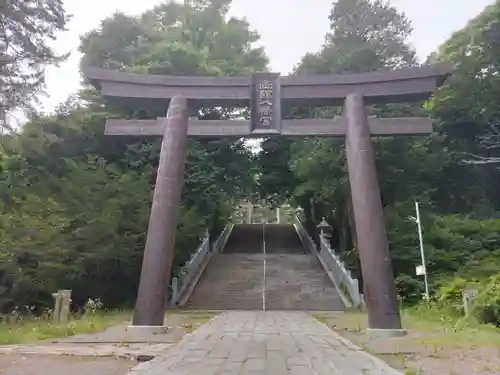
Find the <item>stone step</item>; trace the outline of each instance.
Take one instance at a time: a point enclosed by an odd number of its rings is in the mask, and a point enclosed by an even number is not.
[[[235,253],[225,254],[215,254],[202,276],[193,294],[187,304],[186,308],[210,310],[228,309],[249,310],[258,310],[262,309],[263,271],[263,254],[243,254]]]
[[[343,310],[343,305],[336,289],[320,265],[318,260],[314,255],[302,254],[296,254],[276,255],[272,254],[267,256],[266,263],[266,308],[272,310]]]

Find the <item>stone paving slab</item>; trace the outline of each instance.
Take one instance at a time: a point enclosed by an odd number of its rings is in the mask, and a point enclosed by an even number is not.
[[[152,361],[143,363],[131,370],[127,375],[401,375],[401,373],[342,338],[306,313],[296,312],[239,312],[233,311],[222,314],[183,339],[165,354],[157,357]]]

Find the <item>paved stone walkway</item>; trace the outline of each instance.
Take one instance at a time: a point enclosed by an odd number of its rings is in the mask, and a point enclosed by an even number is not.
[[[382,361],[364,352],[305,313],[295,312],[225,312],[185,338],[164,355],[142,364],[130,371],[127,375],[278,375],[402,375]]]

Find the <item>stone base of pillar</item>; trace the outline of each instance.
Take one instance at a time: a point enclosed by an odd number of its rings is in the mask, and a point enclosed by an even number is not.
[[[132,334],[145,335],[154,335],[165,334],[168,332],[169,328],[168,326],[139,326],[131,325],[126,328],[127,332]]]
[[[368,328],[367,330],[367,334],[370,339],[385,339],[399,337],[405,336],[408,333],[406,329],[376,329]]]

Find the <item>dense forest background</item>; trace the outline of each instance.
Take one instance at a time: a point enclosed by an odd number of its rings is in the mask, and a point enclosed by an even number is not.
[[[63,30],[68,20],[59,0],[14,0],[1,9],[10,40],[0,42],[0,51],[7,51],[0,61],[0,85],[4,109],[26,108],[31,119],[19,130],[5,128],[1,135],[0,152],[0,313],[34,306],[42,308],[51,304],[51,293],[60,288],[72,288],[76,303],[98,296],[109,307],[124,307],[135,299],[158,155],[159,140],[103,136],[104,122],[108,117],[153,118],[165,114],[165,108],[146,107],[135,110],[108,103],[89,84],[50,115],[37,113],[31,103],[43,85],[43,66],[62,59],[39,41]],[[456,301],[462,288],[469,284],[483,286],[488,298],[484,310],[484,320],[500,322],[500,168],[500,0],[493,4],[440,47],[426,62],[419,62],[408,40],[412,30],[410,19],[389,4],[378,0],[337,0],[328,16],[332,24],[321,52],[306,55],[297,65],[294,74],[361,72],[415,66],[425,63],[448,62],[455,67],[454,74],[432,99],[424,103],[372,106],[371,114],[387,117],[429,116],[435,120],[435,133],[427,137],[405,137],[374,139],[379,177],[399,295],[410,304],[420,300],[423,289],[422,279],[414,274],[420,258],[415,224],[406,218],[414,214],[414,200],[420,201],[431,290],[438,299]],[[273,138],[262,141],[262,152],[253,155],[242,140],[190,140],[181,215],[176,247],[174,274],[195,249],[206,227],[215,235],[229,218],[237,201],[258,193],[272,205],[287,202],[303,208],[307,226],[312,234],[323,216],[333,227],[332,245],[361,278],[355,240],[343,142],[335,139],[297,139]],[[269,67],[265,51],[253,45],[260,37],[245,20],[227,17],[231,0],[190,0],[185,4],[165,3],[135,18],[118,13],[81,38],[82,65],[156,74],[245,76]],[[332,117],[340,108],[292,108],[286,117]],[[222,110],[201,109],[199,118],[230,118],[234,113],[229,107]],[[21,61],[31,62],[32,71],[23,70]]]

